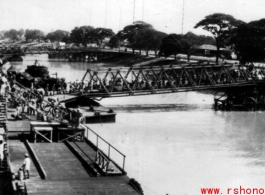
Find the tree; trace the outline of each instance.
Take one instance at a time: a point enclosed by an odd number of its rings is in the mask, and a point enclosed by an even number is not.
[[[115,33],[111,30],[113,29],[100,28],[96,28],[95,31],[94,36],[95,34],[95,40],[96,44],[100,47],[99,48],[106,46],[104,45],[103,44],[103,40],[104,42],[105,38],[109,38],[113,36],[114,36]]]
[[[201,46],[201,45],[206,44],[215,45],[215,41],[213,37],[201,35],[197,35],[191,32],[189,32],[182,36],[182,38],[181,43],[183,47],[182,48],[182,52],[188,55],[187,56],[188,61],[190,60],[190,56],[196,52],[196,47]]]
[[[61,41],[67,43],[72,43],[72,39],[71,39],[70,35],[67,35],[66,37],[65,35]]]
[[[141,28],[135,37],[135,41],[134,45],[135,49],[139,49],[141,54],[141,50],[143,50],[147,53],[145,54],[148,55],[148,51],[152,48],[151,47],[152,36],[154,32],[154,29],[148,28],[143,28],[142,30]]]
[[[184,37],[186,36],[182,36],[180,41],[181,45],[181,52],[185,54],[187,54],[187,60],[190,61],[190,57],[194,52],[195,54],[195,49],[197,45],[193,44],[195,43],[193,42],[187,38]]]
[[[220,49],[221,47],[226,45],[229,43],[229,39],[231,36],[233,28],[234,29],[239,25],[243,23],[242,21],[238,20],[236,20],[233,16],[220,13],[217,13],[207,16],[202,20],[196,24],[194,28],[202,27],[203,29],[208,31],[212,33],[215,39],[216,43],[217,53],[216,58],[216,62],[217,64],[219,59]]]
[[[146,53],[147,56],[149,51],[150,50],[154,50],[155,54],[156,57],[157,55],[157,51],[159,50],[162,40],[167,34],[156,30],[152,28],[144,28],[140,30],[136,37],[136,47],[138,47],[140,49],[144,49]]]
[[[4,35],[6,31],[4,30],[2,31],[0,31],[0,39],[4,39],[6,37]]]
[[[67,31],[60,30],[56,30],[56,31],[49,33],[46,35],[46,38],[53,42],[55,41],[60,42],[65,38],[63,37],[68,37],[70,33]]]
[[[157,52],[159,49],[162,43],[163,37],[164,39],[167,35],[166,33],[158,31],[155,30],[155,31],[152,38],[151,46],[152,50],[154,50],[156,58],[157,56]]]
[[[173,34],[169,34],[169,35],[163,38],[162,43],[160,47],[160,55],[165,55],[163,56],[167,57],[171,55],[174,55],[176,61],[176,55],[180,53],[181,53],[182,50],[181,37],[182,39],[181,35]]]
[[[25,33],[24,29],[20,29],[18,32],[18,35],[20,40],[24,38],[23,37]]]
[[[16,41],[20,40],[22,36],[24,33],[23,29],[22,29],[19,31],[18,31],[14,29],[10,29],[10,30],[5,32],[4,35],[5,38],[9,38],[11,40]]]
[[[36,40],[38,40],[39,41],[44,38],[44,33],[41,31],[36,29],[32,30],[27,29],[25,32],[25,37],[26,41],[33,40],[31,41]]]
[[[70,36],[71,40],[75,43],[79,45],[80,44],[84,45],[85,47],[90,43],[94,43],[95,41],[95,32],[93,27],[91,26],[83,26],[79,27],[76,27],[71,31]]]
[[[120,39],[125,41],[129,43],[128,44],[127,47],[131,47],[133,51],[134,54],[136,48],[141,49],[141,44],[139,41],[139,34],[145,29],[153,29],[152,25],[149,24],[141,21],[136,21],[131,25],[125,26],[123,30],[118,32],[118,37],[119,35]]]
[[[116,35],[115,35],[111,37],[110,40],[107,45],[111,48],[117,48],[121,46],[121,42],[119,37]]]
[[[264,61],[265,57],[265,50],[264,46],[265,44],[265,19],[261,19],[261,20],[251,22],[247,24],[242,24],[236,29],[234,31],[233,38],[232,36],[231,43],[233,44],[235,52],[236,52],[239,58],[241,63],[244,64],[249,62],[252,63],[256,61]]]

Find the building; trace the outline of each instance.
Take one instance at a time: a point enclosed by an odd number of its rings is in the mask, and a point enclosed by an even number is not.
[[[200,55],[209,57],[213,57],[216,56],[217,52],[217,47],[213,45],[209,45],[206,44],[199,46],[194,49],[196,50],[195,53],[196,55]],[[220,48],[220,54],[222,58],[224,58],[231,59],[236,58],[236,57],[232,50],[231,50],[227,48]]]

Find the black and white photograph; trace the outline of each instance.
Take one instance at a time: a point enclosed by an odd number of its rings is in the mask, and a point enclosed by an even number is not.
[[[265,17],[264,13],[265,1],[258,0],[46,0],[0,0],[0,195],[209,195],[216,194],[228,195],[265,194]]]

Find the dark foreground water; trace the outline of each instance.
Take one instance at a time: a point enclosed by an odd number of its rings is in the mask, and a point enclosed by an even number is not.
[[[217,112],[212,109],[213,99],[213,94],[207,93],[188,92],[172,94],[106,99],[101,101],[102,105],[113,108],[118,113],[116,124],[103,124],[89,125],[91,128],[126,155],[126,163],[125,167],[129,176],[134,178],[141,183],[146,195],[189,195],[201,195],[201,188],[213,187],[221,189],[222,194],[227,194],[227,188],[256,188],[265,188],[265,114],[261,112]],[[24,70],[26,66],[34,63],[35,59],[39,59],[40,63],[49,67],[51,73],[57,72],[59,77],[65,77],[67,81],[80,80],[85,73],[86,69],[95,66],[102,66],[102,64],[92,65],[81,63],[76,63],[49,61],[46,55],[25,57],[23,63],[11,63]]]

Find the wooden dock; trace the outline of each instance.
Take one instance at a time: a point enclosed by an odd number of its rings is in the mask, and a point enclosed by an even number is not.
[[[7,126],[9,138],[8,142],[10,161],[10,169],[13,176],[13,186],[14,194],[24,188],[27,194],[42,195],[74,195],[79,194],[86,195],[135,195],[140,194],[129,183],[130,178],[121,172],[117,171],[117,174],[107,175],[96,164],[97,153],[98,149],[88,143],[90,141],[77,142],[70,140],[59,143],[55,142],[49,143],[45,141],[45,139],[40,142],[34,143],[30,130],[30,122],[37,120],[34,116],[21,120],[14,120],[10,116],[14,109],[8,109],[8,117]],[[29,153],[32,162],[31,164],[30,179],[18,181],[17,173],[23,162],[25,153]],[[110,161],[110,167],[115,168],[115,162]]]
[[[35,162],[32,163],[29,180],[25,180],[26,188],[28,194],[42,195],[65,194],[98,194],[115,195],[122,194],[134,195],[138,194],[128,183],[129,179],[126,175],[112,176],[100,176],[96,177],[90,176],[89,170],[86,167],[69,149],[64,143],[36,143],[30,145],[39,160],[39,161],[47,176],[45,180],[41,178],[40,174],[36,167]],[[24,153],[29,152],[31,159],[34,159],[30,151],[28,151],[24,143],[18,140],[10,140],[9,144],[10,152],[11,170],[13,170],[15,175],[17,170],[22,164],[24,157]],[[86,160],[93,164],[89,158],[93,159],[95,153],[91,148],[86,152],[87,156]],[[85,146],[88,150],[89,148],[88,144]],[[84,146],[84,143],[80,145]]]

